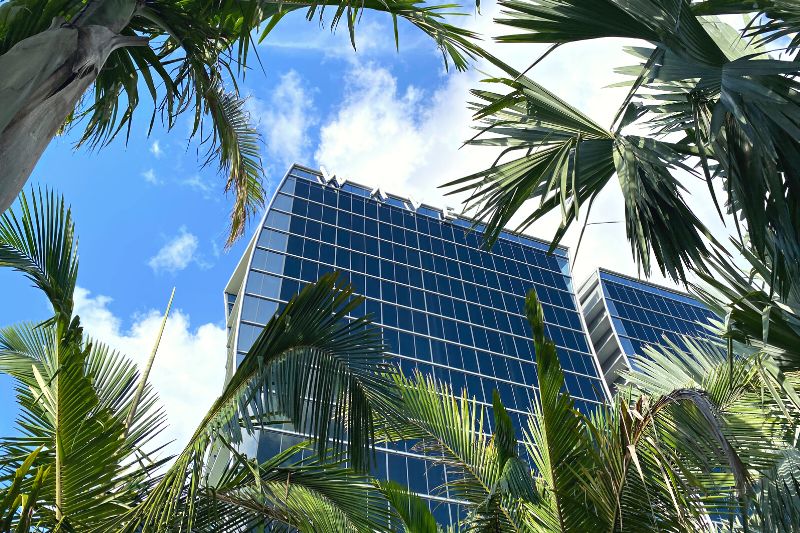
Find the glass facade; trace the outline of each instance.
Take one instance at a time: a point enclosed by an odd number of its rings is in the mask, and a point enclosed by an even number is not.
[[[700,337],[707,334],[706,326],[715,315],[700,302],[686,294],[664,288],[601,269],[581,287],[580,297],[593,343],[609,384],[616,380],[621,369],[636,366],[631,355],[644,355],[644,346],[651,344],[662,344],[665,337],[681,346],[681,336]],[[607,356],[610,352],[605,342],[616,344],[617,365],[613,365]],[[605,329],[611,330],[604,334]]]
[[[522,427],[536,393],[537,381],[530,329],[524,317],[524,296],[530,288],[536,288],[544,308],[547,333],[555,342],[566,377],[566,387],[580,409],[587,411],[606,399],[606,390],[588,340],[572,286],[566,249],[560,248],[548,255],[549,244],[505,231],[491,251],[481,250],[481,228],[471,229],[472,223],[428,206],[415,207],[409,200],[376,192],[353,183],[324,180],[318,173],[295,166],[280,184],[262,225],[225,292],[231,330],[229,364],[237,365],[272,314],[305,284],[316,280],[325,273],[336,270],[366,298],[362,313],[371,313],[401,370],[409,374],[415,369],[451,384],[458,393],[464,389],[484,405],[491,421],[491,396],[496,389],[518,427]],[[459,508],[446,495],[432,496],[448,475],[443,467],[432,465],[410,447],[402,444],[379,453],[379,477],[396,480],[430,499],[434,511],[443,524],[455,519]],[[291,444],[297,440],[287,428],[261,437],[259,453]]]

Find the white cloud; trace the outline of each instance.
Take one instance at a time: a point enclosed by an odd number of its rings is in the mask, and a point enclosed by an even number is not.
[[[201,193],[203,197],[207,199],[213,197],[212,193],[213,189],[212,185],[206,180],[202,178],[198,173],[188,178],[183,181],[182,184]]]
[[[161,435],[159,442],[175,441],[165,450],[171,454],[178,452],[187,441],[213,401],[220,393],[224,382],[226,351],[226,333],[225,328],[209,323],[193,328],[189,315],[178,309],[173,309],[167,322],[149,380],[158,393],[168,416],[168,426]],[[75,312],[81,316],[83,326],[89,336],[105,343],[129,357],[143,369],[154,345],[162,317],[162,311],[152,309],[132,317],[129,328],[111,309],[112,299],[102,295],[93,295],[86,289],[77,286],[75,293]]]
[[[185,269],[194,261],[198,261],[197,254],[199,242],[197,237],[187,231],[185,227],[181,227],[177,235],[168,241],[154,256],[149,259],[148,264],[156,273],[164,271],[172,273]]]
[[[159,140],[156,140],[151,143],[150,150],[150,152],[157,158],[161,157],[163,153],[162,149],[161,149]]]
[[[247,105],[253,120],[264,136],[268,157],[266,162],[268,166],[277,166],[282,171],[294,162],[304,162],[308,156],[311,142],[308,131],[317,122],[314,114],[313,91],[309,89],[296,71],[290,70],[281,76],[279,84],[272,92],[269,101],[249,97]]]
[[[429,154],[429,140],[425,136],[425,124],[421,124],[421,116],[426,105],[421,99],[421,92],[412,85],[399,90],[397,81],[388,71],[370,64],[353,66],[345,77],[347,81],[344,100],[331,120],[322,126],[320,132],[320,143],[315,155],[316,161],[342,176],[348,176],[367,185],[381,185],[385,190],[404,191],[416,188],[415,180],[422,180],[423,173],[419,171]]]
[[[320,144],[315,154],[316,163],[334,174],[436,205],[459,206],[464,196],[445,197],[439,185],[489,167],[499,153],[499,149],[480,147],[462,147],[462,143],[476,133],[467,102],[473,99],[468,91],[479,87],[504,93],[505,87],[480,83],[486,72],[497,72],[492,66],[481,65],[482,72],[452,73],[445,76],[443,84],[435,92],[422,94],[415,87],[403,87],[390,72],[371,63],[361,64],[354,61],[345,77],[345,98],[320,128]],[[534,68],[528,75],[602,125],[608,128],[628,89],[608,86],[626,78],[613,72],[615,67],[631,64],[633,59],[623,52],[624,39],[606,39],[563,45]],[[576,281],[580,282],[600,265],[633,275],[637,273],[625,232],[623,198],[613,179],[593,205],[591,222],[611,221],[616,223],[591,225],[587,228],[573,272]],[[546,49],[544,45],[497,44],[488,39],[484,41],[490,51],[521,71],[525,69]],[[704,183],[690,177],[686,184],[693,196],[687,200],[715,234],[726,231],[710,206]],[[482,15],[473,19],[470,28],[485,35],[501,34],[504,30],[491,22],[498,12],[497,5],[484,6]],[[528,231],[533,235],[550,240],[560,221],[560,213],[554,212]],[[575,224],[562,241],[575,253],[580,231],[580,224]],[[655,271],[651,280],[670,283]]]
[[[160,181],[155,173],[154,169],[150,168],[141,174],[146,182],[155,185],[160,184]]]

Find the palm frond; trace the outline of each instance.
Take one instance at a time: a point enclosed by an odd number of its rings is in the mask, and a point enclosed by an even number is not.
[[[476,119],[483,120],[484,128],[467,144],[504,147],[501,155],[489,169],[447,183],[448,194],[470,191],[464,207],[487,224],[486,245],[491,245],[514,215],[527,209],[526,202],[533,200],[537,204],[515,229],[524,232],[549,212],[559,208],[562,220],[551,245],[556,246],[567,230],[579,217],[580,207],[588,203],[587,216],[593,200],[616,174],[625,200],[627,233],[634,256],[647,275],[651,270],[651,254],[655,257],[662,272],[684,282],[687,269],[702,262],[707,252],[703,237],[708,232],[684,201],[681,184],[671,175],[676,169],[694,171],[682,162],[683,157],[668,143],[652,139],[609,132],[546,89],[498,60],[496,64],[512,77],[487,80],[512,88],[511,92],[504,95],[482,91],[472,91],[480,100],[473,104]],[[510,160],[500,162],[507,155]]]
[[[374,481],[368,475],[345,467],[343,459],[329,456],[323,461],[317,456],[297,458],[310,452],[305,442],[287,449],[259,464],[232,449],[232,459],[227,465],[218,482],[204,488],[198,496],[195,526],[199,531],[241,531],[242,527],[251,528],[266,527],[271,531],[388,531],[390,514],[388,503]]]
[[[404,486],[392,481],[383,481],[378,484],[382,492],[391,505],[393,510],[399,518],[406,533],[438,533],[439,529],[427,502]]]
[[[71,316],[73,305],[72,297],[76,282],[78,266],[78,260],[71,209],[67,207],[63,198],[57,199],[54,192],[37,193],[31,190],[30,202],[24,193],[20,195],[20,219],[11,209],[3,214],[0,220],[0,266],[10,267],[25,274],[47,296],[57,315],[68,321]]]
[[[7,533],[14,531],[28,531],[37,528],[38,524],[34,519],[37,515],[38,507],[43,504],[39,499],[39,494],[50,473],[50,467],[40,467],[33,471],[33,465],[41,448],[38,448],[30,453],[11,477],[10,483],[6,481],[0,492],[0,532]]]
[[[499,38],[503,42],[561,44],[589,39],[620,37],[637,39],[649,45],[631,48],[643,63],[621,71],[632,76],[630,92],[609,131],[583,120],[583,128],[576,130],[573,121],[552,121],[552,111],[568,109],[555,95],[540,96],[528,80],[499,61],[492,61],[507,77],[486,81],[505,84],[512,89],[505,96],[476,90],[475,118],[482,121],[480,134],[467,144],[505,147],[499,158],[486,170],[448,184],[474,193],[466,203],[489,221],[489,245],[499,229],[532,198],[539,203],[519,228],[524,229],[550,211],[560,209],[563,221],[553,241],[557,242],[578,215],[578,207],[595,198],[616,173],[626,202],[626,230],[636,260],[648,274],[651,252],[663,273],[685,283],[687,268],[703,268],[708,232],[685,203],[677,171],[699,174],[693,167],[697,159],[720,217],[724,210],[717,200],[713,182],[721,180],[726,192],[725,206],[740,234],[746,228],[756,256],[775,265],[779,274],[775,289],[784,297],[800,274],[800,202],[797,169],[800,164],[797,134],[800,129],[800,88],[796,79],[799,63],[769,58],[764,41],[749,42],[721,20],[698,17],[686,0],[600,1],[589,5],[578,0],[506,0],[498,23],[521,31]],[[652,137],[625,136],[622,129],[634,122],[651,129]],[[681,134],[679,142],[665,142],[664,135]],[[571,110],[568,119],[579,116]]]
[[[229,175],[224,191],[234,191],[234,205],[231,215],[231,225],[227,245],[231,245],[243,234],[247,223],[252,216],[263,208],[265,197],[263,182],[264,176],[260,151],[260,135],[250,124],[249,114],[244,110],[244,102],[232,93],[223,93],[218,85],[214,97],[206,94],[206,101],[213,119],[214,131],[209,152],[213,158],[219,161],[221,169]]]
[[[521,510],[522,502],[537,498],[532,492],[533,482],[529,467],[518,457],[516,441],[510,419],[498,399],[495,406],[495,423],[501,427],[500,435],[488,436],[488,424],[484,424],[485,410],[473,400],[468,399],[466,390],[460,397],[455,396],[447,384],[437,382],[432,378],[417,373],[412,377],[397,376],[398,384],[402,392],[402,402],[399,409],[398,431],[403,438],[415,442],[414,449],[423,454],[431,461],[446,466],[448,474],[447,484],[435,490],[463,503],[468,513],[462,525],[468,530],[487,531],[525,531],[527,515]]]
[[[534,404],[534,408],[525,437],[526,448],[533,462],[534,469],[541,478],[539,489],[544,503],[531,510],[548,531],[580,531],[599,530],[602,523],[590,507],[585,505],[579,492],[574,489],[580,484],[580,472],[592,458],[582,431],[582,420],[570,396],[562,393],[565,385],[554,343],[544,336],[544,313],[535,291],[528,292],[525,305],[526,314],[532,329],[535,348],[537,373],[539,380],[539,401]]]
[[[0,471],[9,472],[22,467],[35,450],[35,467],[52,471],[40,480],[39,493],[44,502],[30,518],[47,527],[63,526],[80,529],[96,527],[117,516],[138,500],[160,462],[151,458],[152,442],[165,420],[152,389],[146,386],[142,396],[141,409],[134,418],[131,433],[125,436],[124,424],[138,374],[135,364],[101,344],[85,340],[79,318],[72,316],[74,287],[77,270],[77,256],[71,213],[54,193],[40,194],[29,204],[25,195],[21,199],[19,216],[13,210],[6,213],[0,226],[0,264],[21,271],[48,295],[55,312],[54,318],[37,325],[24,324],[5,328],[0,335],[0,370],[14,378],[20,409],[17,435],[0,440]]]
[[[370,449],[374,440],[374,408],[389,406],[398,400],[392,376],[397,371],[385,361],[379,331],[364,318],[346,320],[361,301],[352,297],[352,287],[337,288],[335,274],[330,274],[309,286],[291,300],[282,313],[269,322],[174,464],[141,506],[131,512],[129,526],[133,530],[181,523],[190,528],[194,520],[192,508],[179,506],[180,499],[191,502],[204,483],[207,451],[224,440],[235,446],[245,434],[252,435],[276,416],[290,421],[294,429],[312,439],[323,458],[330,447],[335,455],[347,450],[349,460],[354,467],[363,468],[370,463]]]
[[[792,283],[790,293],[782,298],[773,284],[781,282],[775,269],[763,261],[750,249],[737,241],[733,242],[749,265],[748,271],[737,267],[726,253],[718,250],[710,260],[711,272],[700,274],[701,283],[693,284],[693,291],[713,310],[725,318],[725,324],[721,325],[722,334],[731,339],[754,347],[770,356],[784,372],[792,372],[800,369],[800,297],[800,286]]]
[[[756,486],[757,511],[753,516],[762,531],[790,531],[800,529],[800,452],[795,448],[788,448],[783,452],[781,457],[773,469],[766,473],[758,482]]]
[[[366,1],[330,0],[286,3],[267,0],[242,3],[236,0],[209,2],[202,0],[162,0],[141,5],[130,2],[117,10],[130,9],[131,16],[114,15],[123,27],[111,29],[139,44],[114,50],[99,70],[90,91],[64,119],[62,130],[82,127],[78,146],[103,147],[123,132],[129,137],[134,118],[140,112],[142,101],[150,100],[149,132],[159,117],[169,130],[175,126],[180,114],[192,113],[192,137],[209,146],[210,159],[216,160],[226,179],[225,191],[232,190],[234,195],[228,244],[239,238],[250,215],[263,205],[262,170],[258,135],[244,120],[237,83],[245,77],[257,45],[256,36],[264,40],[287,13],[304,10],[308,21],[319,17],[320,25],[335,29],[342,23],[346,24],[352,44],[356,46],[356,30],[364,9],[385,13],[393,19],[395,44],[399,47],[398,21],[404,20],[430,37],[443,54],[445,66],[463,70],[483,52],[477,45],[478,35],[451,24],[449,19],[460,14],[458,4],[428,3],[422,0],[370,0]],[[0,55],[26,39],[46,31],[54,20],[75,24],[104,24],[98,5],[71,0],[9,0],[0,7]],[[322,16],[326,11],[333,16],[328,23]]]
[[[705,0],[692,3],[692,10],[697,14],[703,16],[715,15],[752,14],[752,19],[743,32],[743,37],[750,38],[756,37],[763,45],[783,39],[790,39],[786,48],[787,53],[796,52],[800,46],[800,8],[797,3],[790,0]]]

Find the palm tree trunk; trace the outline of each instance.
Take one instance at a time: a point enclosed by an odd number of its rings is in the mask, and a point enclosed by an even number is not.
[[[128,24],[138,5],[138,0],[93,0],[70,24],[55,18],[48,29],[21,41],[0,57],[0,212],[5,211],[17,197],[45,149],[73,110],[81,97],[94,81],[112,51],[122,47],[147,45],[147,38],[119,35]]]

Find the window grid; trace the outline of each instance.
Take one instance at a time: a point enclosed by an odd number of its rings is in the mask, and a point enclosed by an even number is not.
[[[546,329],[556,344],[565,372],[565,391],[571,393],[578,407],[586,412],[604,400],[604,391],[579,315],[564,250],[556,249],[556,256],[545,254],[546,245],[514,236],[514,240],[499,239],[490,252],[480,249],[479,231],[468,231],[463,220],[449,221],[366,197],[363,191],[322,185],[317,175],[294,168],[273,200],[253,253],[242,295],[237,352],[237,364],[270,317],[307,282],[315,281],[323,273],[336,269],[366,298],[361,311],[372,313],[404,374],[418,369],[450,384],[457,394],[465,388],[487,414],[488,430],[492,430],[491,395],[496,388],[518,429],[525,426],[528,411],[538,392],[533,345],[524,315],[524,296],[530,286],[535,286],[545,309]],[[433,502],[432,490],[446,479],[447,470],[426,461],[403,444],[377,455],[383,463],[375,474],[411,484],[411,488]],[[453,520],[461,512],[446,493],[437,499],[447,501],[434,512]],[[291,437],[291,430],[278,439],[262,439],[272,450]]]
[[[705,326],[714,318],[714,314],[698,302],[688,297],[649,285],[642,284],[602,272],[601,282],[614,327],[622,342],[622,347],[627,355],[645,356],[644,346],[664,344],[664,336],[679,346],[683,346],[682,336],[701,338],[710,334]]]

